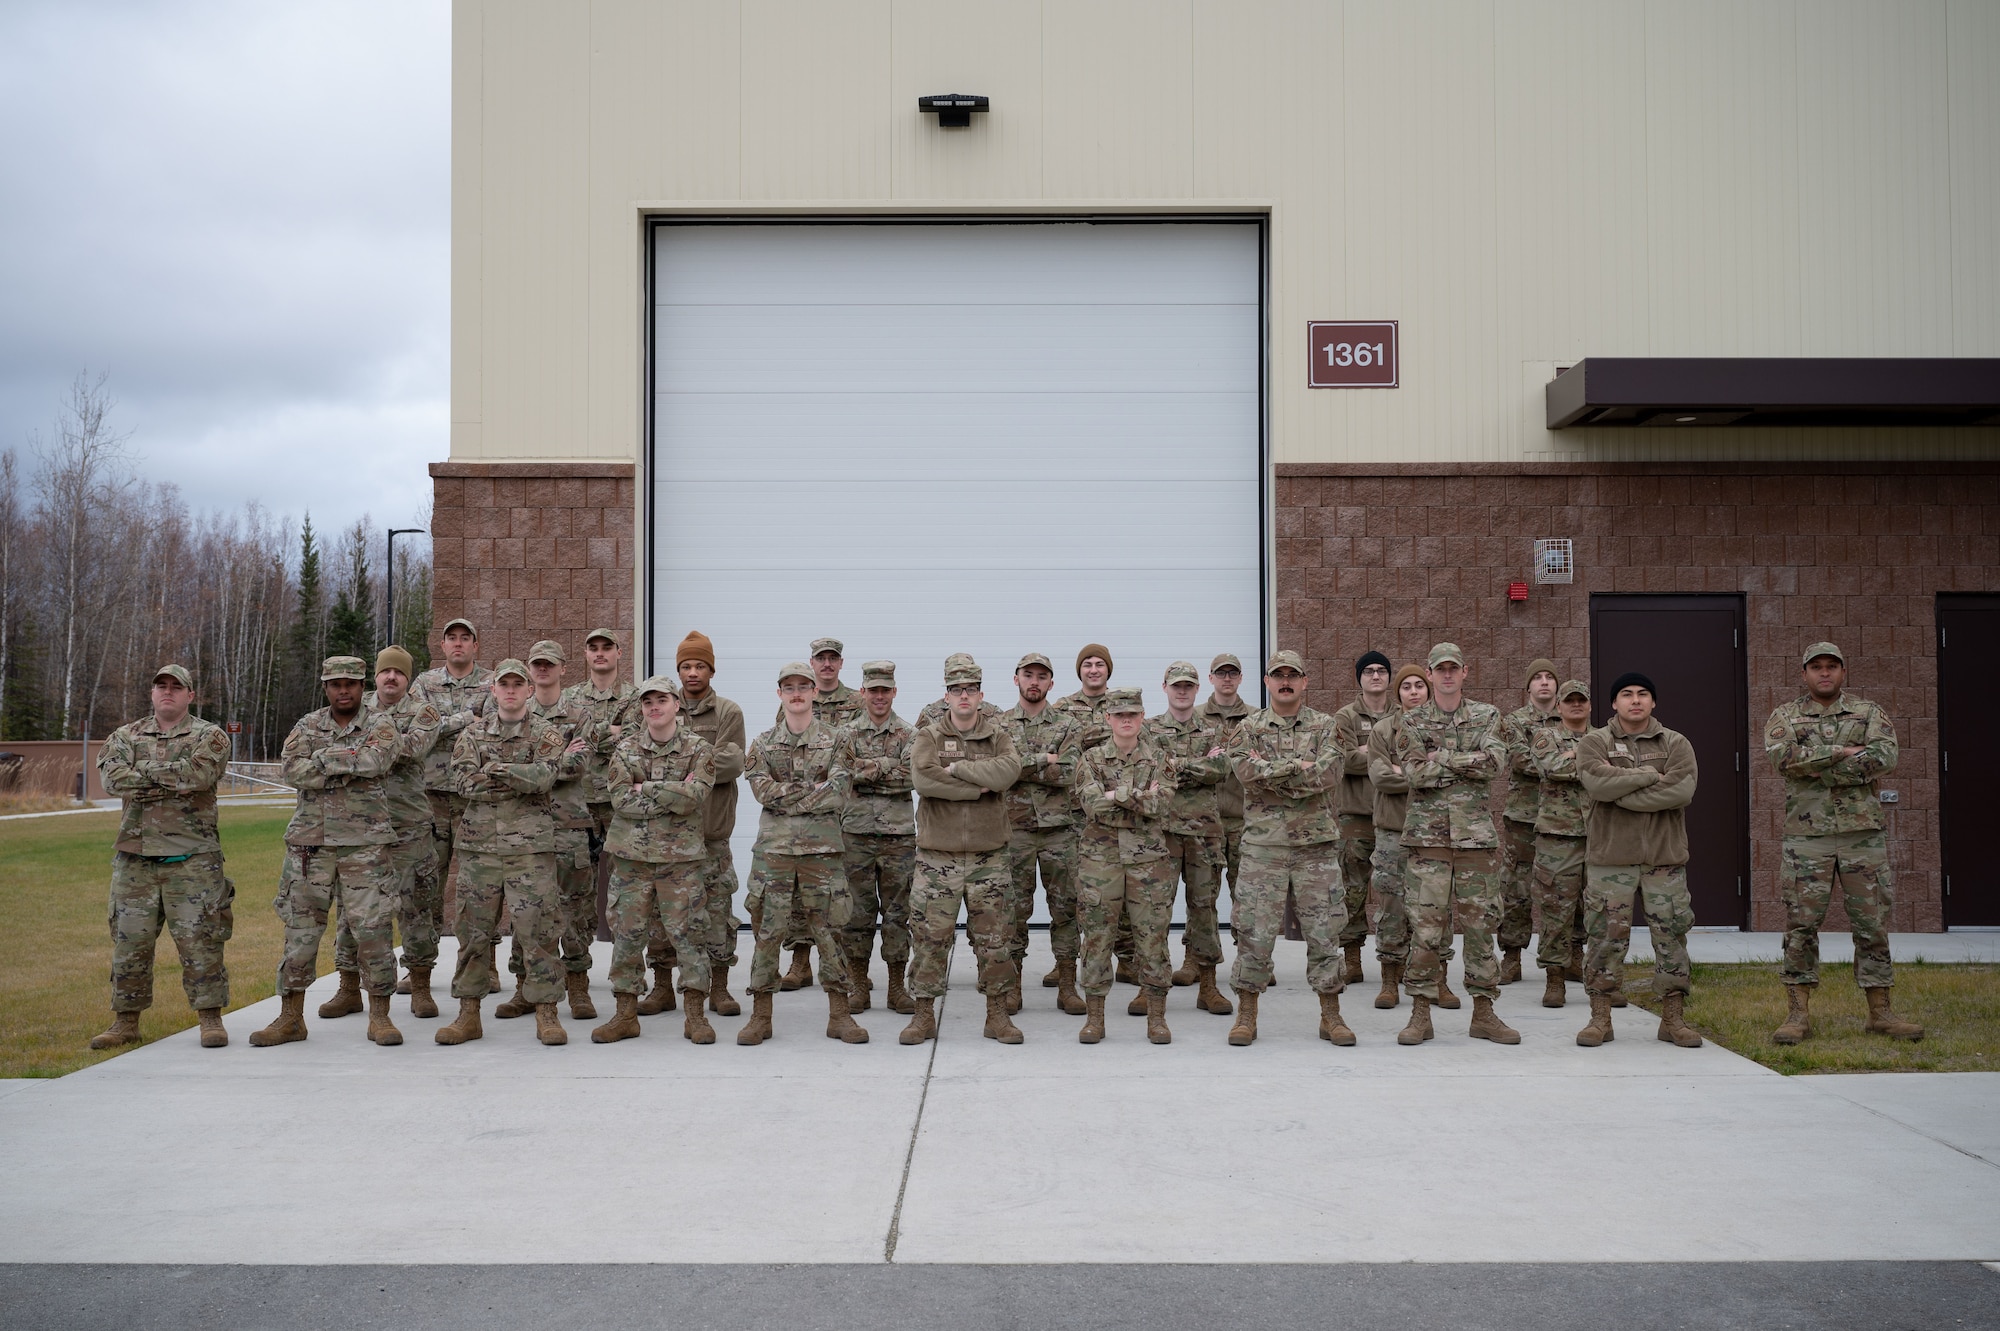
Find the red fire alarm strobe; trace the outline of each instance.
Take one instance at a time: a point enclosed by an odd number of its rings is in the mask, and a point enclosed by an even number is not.
[[[1529,594],[1529,584],[1525,581],[1512,581],[1508,586],[1507,596],[1510,601],[1527,601]]]

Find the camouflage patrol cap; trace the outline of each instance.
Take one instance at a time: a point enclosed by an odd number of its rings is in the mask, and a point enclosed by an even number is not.
[[[786,664],[780,668],[777,674],[777,682],[780,686],[789,678],[801,678],[810,682],[814,681],[815,677],[809,665],[803,662],[794,661]]]
[[[1222,653],[1215,656],[1211,661],[1210,672],[1215,673],[1226,667],[1235,669],[1241,674],[1242,667],[1240,659],[1234,654]]]
[[[186,668],[178,664],[169,663],[159,668],[154,674],[151,682],[156,683],[163,678],[172,678],[185,688],[192,690],[191,674]]]
[[[324,659],[320,678],[322,682],[338,679],[351,679],[365,681],[369,678],[366,664],[361,658],[341,655]]]
[[[620,645],[619,639],[611,628],[591,628],[585,635],[584,642],[587,647],[591,641],[602,639],[615,647]]]
[[[565,663],[566,657],[560,644],[552,640],[542,640],[535,643],[526,658],[529,663],[542,662],[560,665]]]
[[[455,627],[463,627],[475,640],[479,636],[475,625],[469,619],[458,617],[450,620],[444,625],[440,635],[448,633]]]
[[[1572,679],[1563,682],[1558,688],[1556,697],[1559,701],[1574,696],[1580,696],[1586,700],[1590,699],[1591,695],[1588,686],[1581,680]]]
[[[1275,652],[1269,659],[1264,673],[1272,674],[1281,669],[1290,669],[1302,675],[1307,673],[1304,661],[1299,652],[1288,649]]]
[[[641,682],[636,692],[642,698],[649,693],[662,693],[678,698],[682,697],[679,681],[672,675],[655,675]]]
[[[1106,715],[1137,712],[1143,714],[1145,708],[1141,689],[1134,687],[1123,687],[1116,689],[1107,690],[1104,710]]]
[[[1844,665],[1844,655],[1836,644],[1824,640],[1809,645],[1805,648],[1802,658],[1802,668],[1818,656],[1830,656]]]
[[[1040,653],[1032,652],[1022,655],[1015,668],[1016,673],[1032,665],[1048,670],[1053,676],[1053,667],[1051,659]]]
[[[944,665],[944,682],[947,688],[958,685],[981,685],[983,681],[983,672],[971,655],[966,653],[953,653],[946,658]]]
[[[494,670],[493,678],[496,682],[510,674],[516,676],[524,681],[530,681],[531,677],[525,665],[518,658],[507,658],[499,663]]]
[[[874,687],[894,688],[896,684],[895,677],[895,665],[893,661],[879,660],[864,663],[862,667],[862,688]]]
[[[821,637],[813,640],[810,645],[809,656],[815,657],[824,653],[831,653],[837,656],[844,656],[844,645],[840,640],[829,637]]]
[[[1456,643],[1446,641],[1435,644],[1429,654],[1427,663],[1430,668],[1435,668],[1441,664],[1450,663],[1464,666],[1464,658],[1461,650]]]
[[[1167,667],[1163,682],[1169,684],[1180,682],[1199,684],[1200,677],[1192,663],[1185,661],[1175,661]]]

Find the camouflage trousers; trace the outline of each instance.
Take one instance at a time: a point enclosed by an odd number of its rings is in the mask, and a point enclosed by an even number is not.
[[[864,975],[871,959],[879,921],[883,960],[893,969],[907,964],[911,952],[910,895],[916,860],[915,835],[873,834],[844,832],[843,865],[850,898],[850,911],[841,938],[849,961],[861,967]]]
[[[1307,982],[1315,992],[1337,994],[1345,987],[1338,940],[1345,923],[1345,896],[1340,873],[1338,843],[1332,841],[1300,846],[1242,845],[1241,854],[1242,879],[1233,887],[1232,924],[1237,949],[1230,982],[1239,991],[1260,992],[1272,982],[1272,958],[1275,941],[1282,929],[1287,896],[1290,892],[1307,945]]]
[[[1539,939],[1536,964],[1544,969],[1569,967],[1582,956],[1586,838],[1537,833],[1534,872],[1539,922]]]
[[[1185,890],[1186,918],[1183,942],[1186,952],[1202,964],[1215,965],[1223,961],[1218,908],[1225,851],[1221,836],[1199,836],[1169,832],[1164,836],[1168,850],[1169,881],[1178,880]],[[1168,905],[1171,917],[1172,894],[1170,890]],[[1143,945],[1137,955],[1143,960]],[[1131,929],[1137,930],[1136,917]]]
[[[1004,847],[989,851],[951,852],[919,849],[911,897],[912,963],[907,989],[914,998],[939,998],[946,992],[950,954],[962,905],[968,918],[968,937],[979,966],[979,980],[988,996],[1012,993],[1017,985],[1009,949],[1009,899],[1012,881],[1011,853]]]
[[[1342,813],[1338,818],[1340,841],[1340,861],[1347,918],[1339,939],[1342,946],[1360,946],[1369,933],[1368,901],[1371,882],[1371,865],[1376,835],[1372,817]]]
[[[1379,902],[1374,928],[1378,961],[1406,965],[1410,954],[1411,928],[1405,893],[1407,854],[1401,844],[1401,831],[1379,828],[1375,833],[1373,850],[1370,860],[1375,894]]]
[[[1244,820],[1224,818],[1223,822],[1224,830],[1223,834],[1224,854],[1228,879],[1228,888],[1232,900],[1238,877]]]
[[[1037,871],[1050,916],[1050,943],[1056,960],[1076,961],[1080,956],[1078,901],[1078,833],[1074,826],[1030,829],[1013,827],[1009,834],[1011,889],[1009,900],[1009,951],[1016,962],[1026,957],[1029,921],[1033,910]]]
[[[554,853],[495,854],[469,851],[460,857],[457,893],[456,937],[460,946],[450,994],[457,999],[484,999],[493,984],[492,950],[497,939],[503,905],[510,918],[515,952],[523,957],[522,995],[532,1004],[555,1003],[564,993],[558,938],[561,908]]]
[[[1406,900],[1414,933],[1404,989],[1411,995],[1436,1000],[1455,919],[1465,941],[1465,984],[1474,997],[1497,998],[1499,967],[1494,942],[1502,912],[1503,872],[1498,848],[1467,849],[1407,847]]]
[[[441,937],[443,929],[443,887],[451,877],[458,817],[465,804],[463,797],[440,791],[426,791],[432,813],[431,829],[434,853],[434,868],[439,885],[438,906],[434,917],[436,930]]]
[[[220,852],[193,855],[174,864],[118,851],[113,856],[107,920],[112,942],[111,975],[113,1012],[141,1012],[153,1004],[155,947],[163,925],[172,939],[180,960],[182,985],[191,1009],[227,1007],[229,991],[223,947],[233,934],[234,885],[224,874]]]
[[[733,915],[735,894],[739,886],[728,838],[705,841],[701,873],[705,899],[700,936],[708,966],[734,967],[738,959],[738,937],[743,921]],[[685,968],[674,945],[661,926],[651,930],[646,951],[646,965],[659,968],[680,964]]]
[[[1502,817],[1500,821],[1506,866],[1503,888],[1502,911],[1496,941],[1502,949],[1525,949],[1534,933],[1533,892],[1537,834],[1533,824]]]
[[[391,845],[391,857],[398,879],[396,922],[403,945],[402,961],[405,967],[434,967],[438,954],[438,919],[441,914],[442,888],[436,871],[434,839],[427,824],[416,835]],[[347,913],[341,912],[335,938],[335,966],[338,971],[358,971],[358,953]]]
[[[610,976],[613,992],[637,994],[645,992],[646,948],[655,931],[662,931],[681,955],[697,959],[705,956],[706,905],[701,861],[647,862],[611,855],[608,913],[614,937]],[[678,987],[706,995],[711,975],[707,966],[684,967]]]
[[[1592,993],[1613,993],[1620,990],[1632,924],[1635,891],[1642,900],[1648,919],[1655,961],[1654,994],[1691,992],[1687,934],[1695,924],[1684,865],[1587,866],[1584,891],[1584,915],[1588,950],[1584,968],[1586,989]]]
[[[1888,932],[1892,917],[1893,887],[1884,834],[1880,829],[1811,836],[1785,836],[1782,841],[1780,887],[1787,920],[1781,977],[1787,985],[1816,985],[1819,981],[1819,935],[1838,880],[1853,936],[1856,982],[1863,989],[1892,986],[1893,978]]]
[[[780,950],[801,945],[794,940],[804,938],[819,951],[821,985],[829,992],[847,992],[849,980],[844,951],[836,935],[847,923],[851,908],[841,853],[792,855],[758,849],[753,852],[750,890],[759,900],[754,914],[755,940],[748,991],[754,994],[774,992],[778,989]]]
[[[557,828],[555,859],[557,891],[556,939],[565,972],[588,974],[592,964],[591,945],[597,930],[595,867],[592,860],[589,831],[578,828]],[[518,941],[510,950],[509,973],[518,978],[524,974],[523,950]]]
[[[1140,985],[1165,992],[1172,985],[1172,969],[1168,954],[1168,934],[1178,877],[1172,859],[1129,864],[1100,860],[1084,854],[1079,861],[1077,902],[1081,934],[1081,989],[1087,994],[1100,997],[1111,992],[1114,974],[1113,945],[1122,925],[1130,932]]]
[[[402,893],[391,844],[359,846],[288,847],[274,905],[284,928],[283,956],[278,970],[277,989],[280,994],[307,990],[315,980],[319,950],[331,912],[336,905],[355,942],[356,964],[363,988],[373,995],[393,995],[397,979],[392,930]]]

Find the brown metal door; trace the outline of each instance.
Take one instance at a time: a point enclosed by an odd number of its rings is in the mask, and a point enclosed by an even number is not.
[[[1698,925],[1747,928],[1749,867],[1749,744],[1745,610],[1741,595],[1597,595],[1590,602],[1594,722],[1602,725],[1611,716],[1611,684],[1620,674],[1636,670],[1649,676],[1658,688],[1656,715],[1662,724],[1687,736],[1695,751],[1700,774],[1697,796],[1686,812],[1690,845],[1689,886]]]
[[[2000,867],[1984,838],[2000,800],[2000,767],[1980,756],[1993,754],[2000,745],[2000,715],[1980,695],[1990,688],[1992,663],[2000,657],[2000,595],[1979,594],[1939,595],[1937,608],[1940,757],[1940,822],[1945,926],[2000,926]]]

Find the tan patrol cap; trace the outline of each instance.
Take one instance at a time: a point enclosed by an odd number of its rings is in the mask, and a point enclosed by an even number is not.
[[[1175,661],[1167,667],[1163,683],[1168,684],[1183,682],[1199,684],[1200,677],[1192,663],[1185,661]]]
[[[1016,673],[1032,665],[1039,666],[1047,670],[1053,675],[1053,666],[1050,658],[1040,653],[1032,652],[1022,655],[1015,668]]]
[[[516,658],[507,658],[499,663],[495,668],[493,678],[495,682],[510,674],[518,677],[524,681],[532,681],[525,664]]]
[[[794,661],[786,664],[780,668],[777,674],[777,682],[781,685],[788,679],[796,677],[804,679],[811,682],[815,681],[815,676],[810,666],[803,662]]]
[[[944,666],[944,682],[947,688],[958,685],[983,685],[983,672],[972,656],[966,653],[954,653],[947,657]]]
[[[566,657],[560,644],[552,640],[541,640],[534,644],[526,659],[531,664],[538,661],[560,665],[565,663]]]
[[[613,629],[599,627],[590,629],[585,635],[584,642],[586,646],[593,640],[602,639],[614,646],[621,646],[620,640]]]
[[[1839,647],[1832,642],[1820,641],[1807,646],[1802,657],[1802,668],[1818,656],[1830,656],[1845,665],[1844,656]]]
[[[375,668],[378,673],[385,669],[396,669],[406,676],[411,676],[414,670],[413,659],[410,654],[399,646],[390,645],[378,652],[375,664]]]
[[[1233,668],[1241,674],[1242,668],[1241,661],[1236,655],[1228,653],[1222,653],[1215,656],[1211,661],[1210,672],[1214,673],[1225,667]]]
[[[1463,666],[1464,660],[1461,650],[1456,643],[1445,641],[1434,645],[1428,656],[1428,667],[1434,668],[1447,662]]]
[[[368,678],[367,665],[361,658],[350,656],[335,656],[324,659],[320,678],[322,682],[338,679],[352,679],[366,682]]]
[[[169,663],[161,667],[154,673],[151,682],[156,683],[162,678],[172,678],[184,687],[192,690],[191,674],[186,668],[178,664]]]
[[[824,653],[831,653],[837,656],[844,656],[844,645],[840,640],[829,637],[823,637],[812,640],[809,650],[809,655],[815,657]]]
[[[449,620],[443,627],[440,634],[449,633],[454,627],[462,627],[476,639],[479,635],[475,625],[468,619],[461,617]]]
[[[1107,690],[1104,710],[1107,715],[1113,714],[1137,712],[1143,714],[1145,708],[1141,689],[1134,687],[1123,687],[1116,689]]]
[[[1591,695],[1588,686],[1581,680],[1572,679],[1563,682],[1558,688],[1556,697],[1559,701],[1574,696],[1580,696],[1586,700],[1590,699]]]
[[[1307,674],[1305,664],[1300,654],[1294,650],[1286,649],[1275,652],[1269,659],[1264,673],[1271,674],[1282,668],[1289,668],[1303,675]]]
[[[680,684],[675,677],[667,675],[656,675],[643,680],[636,691],[641,698],[648,693],[662,693],[678,698],[682,696]]]
[[[864,663],[862,667],[862,688],[876,687],[894,688],[896,683],[895,678],[895,665],[893,661],[879,660]]]

